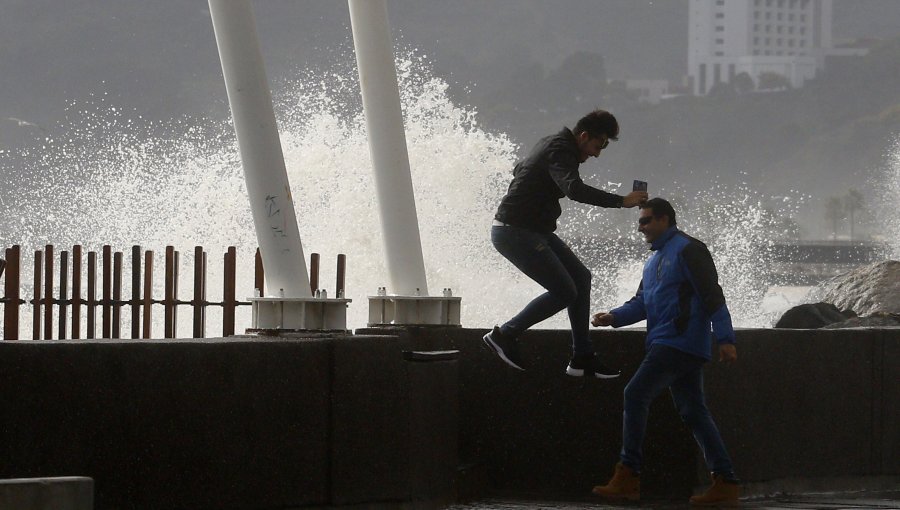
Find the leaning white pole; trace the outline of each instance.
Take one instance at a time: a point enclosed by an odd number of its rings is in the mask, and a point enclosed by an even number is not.
[[[380,214],[387,268],[391,285],[390,293],[400,295],[428,295],[423,257],[403,122],[397,78],[385,0],[348,0],[371,157],[373,162],[374,177]]]
[[[255,21],[249,0],[209,0],[209,6],[246,180],[251,209],[265,272],[267,290],[271,295],[293,298],[311,297],[309,280],[276,122],[255,25]]]

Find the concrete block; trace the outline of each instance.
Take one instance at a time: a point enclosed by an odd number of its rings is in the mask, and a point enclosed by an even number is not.
[[[333,362],[331,401],[331,448],[330,452],[331,480],[330,502],[337,505],[389,500],[400,501],[409,499],[409,392],[406,363],[401,353],[408,346],[395,336],[357,336],[347,341],[332,342]]]
[[[571,355],[571,337],[569,331],[533,330],[522,336],[522,352],[527,371],[523,372],[509,368],[481,346],[485,329],[405,328],[402,332],[417,349],[458,349],[460,353],[459,367],[460,393],[460,462],[470,471],[485,473],[489,478],[495,494],[521,497],[547,495],[589,495],[592,487],[610,476],[621,446],[622,390],[642,359],[644,332],[639,330],[618,331],[598,330],[591,332],[597,350],[613,366],[623,367],[623,377],[611,381],[589,380],[567,376],[564,371]],[[696,480],[694,451],[691,441],[668,399],[662,398],[653,406],[645,448],[648,466],[644,473],[647,496],[688,496]]]
[[[409,386],[409,429],[410,433],[409,454],[410,477],[409,482],[411,499],[423,501],[443,501],[449,503],[456,502],[456,480],[459,463],[458,454],[459,407],[458,388],[458,351],[444,351],[447,355],[430,360],[422,356],[407,358],[407,366]]]
[[[47,478],[34,478],[4,479],[0,480],[0,510],[93,510],[93,480],[88,477],[51,477]]]
[[[95,479],[97,508],[257,508],[326,503],[328,495],[327,483],[330,371],[330,353],[324,340],[238,339],[186,341],[68,341],[0,343],[0,460],[0,476],[40,476],[47,473],[82,473]]]
[[[882,475],[900,475],[900,374],[900,332],[900,328],[881,330],[881,352],[875,355],[881,360],[881,371],[879,381],[881,391],[879,421],[878,425],[881,439],[879,447],[874,453],[882,458]]]
[[[872,459],[874,348],[878,334],[867,330],[767,330],[741,330],[737,332],[738,362],[731,367],[712,361],[706,371],[707,402],[735,464],[738,476],[751,483],[793,477],[862,476],[875,474]]]

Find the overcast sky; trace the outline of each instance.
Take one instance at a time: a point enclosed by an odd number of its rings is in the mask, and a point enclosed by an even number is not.
[[[0,0],[0,119],[14,117],[42,124],[57,122],[69,102],[102,94],[122,104],[131,106],[147,118],[164,118],[222,107],[223,97],[210,98],[224,90],[207,3],[199,0]],[[680,78],[685,72],[687,40],[687,0],[388,0],[388,7],[395,36],[402,45],[415,48],[433,61],[438,74],[457,84],[478,86],[506,79],[517,67],[534,61],[549,67],[571,53],[582,49],[603,54],[610,78]],[[350,47],[349,17],[346,2],[339,0],[256,0],[254,6],[271,81],[289,79],[299,66],[335,58],[335,52]],[[900,36],[900,0],[835,0],[834,33],[837,39],[868,37],[884,38]],[[12,136],[10,121],[0,122],[0,136]]]

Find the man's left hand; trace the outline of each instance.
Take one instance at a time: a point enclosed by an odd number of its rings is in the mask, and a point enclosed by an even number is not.
[[[737,355],[736,348],[734,344],[724,343],[719,345],[719,361],[724,362],[729,364],[734,363],[737,359]]]

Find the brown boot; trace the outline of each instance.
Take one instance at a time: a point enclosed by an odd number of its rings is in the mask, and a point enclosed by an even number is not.
[[[726,481],[721,474],[711,474],[712,484],[703,494],[690,497],[690,504],[701,506],[735,506],[739,505],[740,487],[738,483],[731,481]]]
[[[615,465],[615,471],[613,476],[606,485],[599,486],[595,486],[592,491],[596,495],[609,499],[635,501],[640,500],[640,479],[639,474],[635,473],[632,469],[620,462]]]

